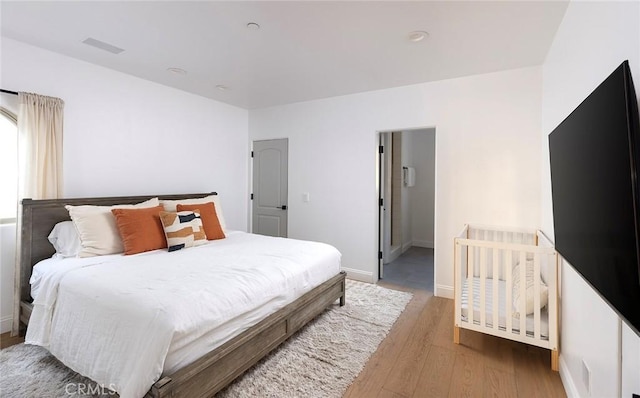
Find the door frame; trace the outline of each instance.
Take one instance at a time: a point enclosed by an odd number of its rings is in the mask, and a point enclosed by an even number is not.
[[[387,241],[386,230],[385,228],[388,222],[386,219],[385,203],[386,195],[385,190],[386,167],[385,149],[387,152],[390,146],[388,140],[390,133],[382,132],[378,132],[378,152],[376,173],[378,177],[377,185],[378,199],[378,251],[377,255],[378,261],[378,272],[377,279],[383,279],[384,275],[384,254]]]
[[[382,130],[376,131],[378,148],[376,148],[379,155],[376,162],[377,190],[377,199],[379,208],[378,217],[378,279],[383,279],[384,273],[384,238],[385,219],[384,210],[379,199],[384,199],[385,184],[384,169],[385,162],[390,161],[385,159],[385,153],[390,153],[391,145],[385,146],[384,136],[388,137],[388,143],[391,144],[391,133],[395,132],[419,130],[432,129],[435,131],[434,178],[434,193],[433,236],[434,254],[433,265],[434,295],[437,295],[438,286],[437,271],[438,267],[437,262],[437,252],[438,202],[437,188],[438,186],[438,135],[436,126],[427,126],[423,127],[417,127]],[[383,149],[379,149],[382,145]]]

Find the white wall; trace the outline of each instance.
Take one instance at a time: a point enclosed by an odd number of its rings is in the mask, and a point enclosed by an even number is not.
[[[640,389],[640,338],[626,324],[623,324],[622,331],[622,386],[621,384],[622,397],[631,397],[634,393],[639,395]]]
[[[243,230],[247,229],[248,189],[247,185],[249,144],[248,139],[248,112],[245,110],[80,61],[2,37],[1,82],[2,88],[17,91],[28,91],[62,98],[65,102],[64,129],[64,196],[70,197],[202,192],[216,191],[220,193],[226,220],[230,228]],[[5,278],[9,276],[8,268],[13,266],[12,261],[5,262],[7,243],[2,239],[2,319],[6,316],[4,303],[13,296],[5,290]]]
[[[11,329],[13,309],[14,268],[15,260],[15,232],[16,234],[15,224],[4,224],[0,226],[0,333],[5,333]]]
[[[401,208],[402,230],[402,250],[403,252],[409,249],[413,243],[413,228],[414,222],[421,222],[415,217],[413,217],[411,203],[412,188],[405,186],[403,181],[401,188]],[[399,133],[402,134],[402,166],[405,167],[413,166],[414,162],[412,149],[414,144],[413,141],[413,135],[408,131],[404,131]]]
[[[453,297],[453,237],[466,222],[537,227],[540,217],[540,140],[541,68],[534,67],[409,86],[249,111],[249,140],[289,137],[289,237],[311,239],[334,244],[343,254],[343,265],[353,276],[369,280],[377,280],[377,132],[422,127],[436,127],[436,214],[435,227],[436,295]],[[301,192],[311,193],[310,203],[302,203]]]
[[[2,37],[2,88],[18,91],[30,91],[61,98],[65,101],[64,140],[64,196],[172,193],[218,190],[222,196],[226,218],[233,228],[246,228],[247,122],[247,111],[211,100],[47,51]]]
[[[571,2],[568,8],[543,67],[542,136],[542,227],[549,236],[553,236],[553,225],[547,135],[624,60],[629,60],[637,92],[640,87],[640,2]],[[569,396],[611,397],[620,395],[620,345],[627,356],[622,373],[626,375],[622,383],[622,390],[640,393],[640,347],[639,337],[627,331],[622,342],[619,335],[618,317],[566,262],[562,267],[562,296],[561,375]],[[582,363],[583,359],[591,370],[591,390],[590,395],[582,377]],[[628,392],[624,397],[629,398]]]
[[[16,243],[15,238],[16,228],[15,223],[0,225],[0,334],[11,330],[13,308],[14,268]],[[17,96],[9,94],[0,94],[0,106],[17,116],[18,108],[18,103]],[[0,194],[4,194],[1,189]]]
[[[416,178],[415,186],[408,188],[411,200],[411,218],[413,222],[411,226],[411,233],[413,245],[423,247],[433,248],[434,236],[435,194],[434,196],[435,180],[435,129],[427,129],[425,130],[415,130],[407,132],[412,141],[411,154],[412,163],[407,163],[407,165],[415,168]]]

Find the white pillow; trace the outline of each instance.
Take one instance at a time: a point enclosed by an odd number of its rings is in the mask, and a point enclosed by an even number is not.
[[[158,198],[153,198],[143,202],[133,205],[125,205],[103,206],[86,205],[76,206],[66,205],[65,208],[67,209],[77,231],[82,245],[82,249],[79,254],[79,257],[89,257],[101,255],[120,253],[124,251],[124,247],[117,227],[116,222],[111,210],[117,208],[146,208],[159,206],[159,202]]]
[[[525,272],[526,284],[525,310],[527,315],[534,313],[534,268],[533,259],[527,259]],[[519,318],[519,311],[522,298],[521,293],[520,264],[518,262],[512,270],[512,277],[513,283],[512,288],[512,292],[514,311],[514,317]],[[548,286],[540,279],[541,284],[540,289],[540,308],[543,308],[548,303]]]
[[[201,198],[188,199],[176,200],[160,200],[160,204],[164,207],[166,212],[176,212],[178,204],[188,205],[205,203],[212,202],[214,203],[219,222],[223,230],[226,231],[226,226],[220,201],[219,195],[211,195]]]
[[[76,229],[72,221],[64,221],[56,224],[47,238],[56,250],[56,257],[60,257],[64,258],[69,257],[77,257],[82,248],[81,242]]]

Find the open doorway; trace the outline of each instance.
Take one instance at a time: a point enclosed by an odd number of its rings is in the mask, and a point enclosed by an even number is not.
[[[421,128],[384,132],[380,132],[379,191],[380,212],[379,251],[379,276],[384,282],[422,290],[434,291],[435,181],[435,128]]]

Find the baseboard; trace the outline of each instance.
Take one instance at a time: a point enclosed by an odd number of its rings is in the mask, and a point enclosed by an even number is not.
[[[408,249],[414,245],[413,241],[411,241],[404,243],[402,246],[402,253],[406,252]]]
[[[562,355],[560,355],[559,360],[559,369],[560,377],[562,381],[564,388],[568,398],[579,398],[578,391],[571,375],[568,367]]]
[[[374,275],[370,272],[343,267],[341,267],[341,270],[347,272],[347,278],[364,282],[371,283],[375,283],[377,279],[377,276],[374,280]]]
[[[389,263],[392,262],[398,258],[402,253],[402,247],[400,245],[390,248],[389,253],[385,262],[385,263]]]
[[[414,240],[412,243],[413,246],[427,248],[434,248],[434,244],[433,241],[426,241]]]
[[[453,286],[452,286],[437,284],[435,288],[435,290],[434,295],[440,297],[452,299],[454,298],[454,290]]]
[[[5,317],[0,318],[0,333],[3,333],[10,332],[12,328],[12,316],[3,316]]]

